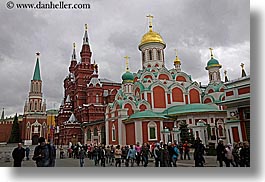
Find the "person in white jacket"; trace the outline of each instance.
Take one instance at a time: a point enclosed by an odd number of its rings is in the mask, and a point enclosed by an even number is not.
[[[237,166],[234,164],[234,158],[232,152],[233,151],[232,144],[229,143],[229,145],[228,143],[225,149],[225,155],[226,161],[225,159],[226,167],[230,167],[230,165],[231,163],[233,167]]]

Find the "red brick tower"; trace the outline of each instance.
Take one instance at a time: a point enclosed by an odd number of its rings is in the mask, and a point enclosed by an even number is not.
[[[22,124],[22,132],[21,134],[22,140],[33,144],[37,144],[39,136],[40,137],[45,137],[47,140],[47,121],[46,110],[46,106],[45,99],[43,103],[42,92],[42,82],[41,78],[40,73],[39,59],[40,53],[36,53],[37,57],[33,78],[31,81],[30,90],[28,98],[28,100],[26,100],[24,108],[24,112]]]

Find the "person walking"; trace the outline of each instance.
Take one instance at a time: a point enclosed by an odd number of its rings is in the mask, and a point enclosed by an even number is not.
[[[159,167],[160,165],[160,145],[161,144],[157,143],[155,148],[154,149],[153,156],[154,154],[155,163],[155,167]]]
[[[180,154],[180,160],[183,160],[183,145],[181,141],[178,146],[178,147]]]
[[[140,145],[138,141],[135,147],[136,153],[136,162],[138,167],[140,164],[141,158],[140,154],[141,150],[141,146]]]
[[[194,153],[195,167],[203,167],[205,162],[204,155],[205,151],[205,147],[202,143],[202,140],[198,139],[199,140],[196,140],[194,145],[195,149]]]
[[[13,156],[14,162],[13,167],[21,167],[22,160],[24,159],[25,155],[25,150],[22,146],[22,143],[18,143],[18,146],[14,149],[12,153],[12,158]]]
[[[148,156],[150,155],[150,151],[148,146],[147,143],[144,143],[143,147],[142,145],[140,156],[141,154],[144,163],[144,167],[147,167],[148,163]]]
[[[218,144],[216,148],[217,157],[217,161],[219,161],[219,167],[223,167],[223,162],[225,159],[225,147],[223,143],[223,140],[221,139],[219,139]]]
[[[53,162],[55,157],[54,151],[51,146],[51,145],[46,143],[44,137],[41,137],[38,139],[39,145],[35,147],[34,151],[33,160],[36,161],[36,166],[39,167],[54,167],[54,166]]]
[[[240,152],[241,162],[242,160],[241,164],[241,167],[250,167],[250,149],[249,144],[246,140],[244,143],[243,141],[243,147]]]
[[[130,162],[132,168],[134,166],[134,162],[136,158],[136,151],[133,146],[134,145],[130,145],[130,147],[128,151],[127,157],[126,157],[129,162]]]
[[[230,167],[230,165],[231,163],[233,167],[237,166],[234,164],[234,160],[232,152],[233,148],[232,149],[232,144],[229,143],[225,149],[225,153],[226,161],[225,159],[226,167]]]
[[[28,145],[25,150],[26,152],[26,160],[29,160],[30,149]]]
[[[173,145],[172,150],[172,157],[171,162],[172,160],[173,167],[177,167],[177,160],[179,155],[179,151],[177,145],[175,144],[171,144]]]
[[[85,155],[85,151],[83,147],[82,146],[79,152],[79,153],[80,167],[84,167],[84,161]]]
[[[120,148],[120,145],[117,145],[115,151],[114,155],[115,159],[115,166],[118,167],[116,166],[121,167],[121,158],[122,152]]]
[[[102,144],[100,151],[100,156],[101,166],[104,167],[105,167],[106,159],[106,152],[105,145]]]
[[[190,153],[190,147],[188,141],[185,141],[185,143],[183,145],[184,156],[184,160],[186,160],[186,156],[188,156],[188,160],[190,160],[190,156],[189,151]]]
[[[163,144],[163,148],[162,146],[161,151],[160,159],[161,157],[160,162],[160,167],[169,167],[170,155],[169,153],[167,144]]]

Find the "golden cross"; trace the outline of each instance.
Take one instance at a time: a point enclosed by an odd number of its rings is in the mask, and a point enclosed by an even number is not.
[[[150,15],[145,16],[148,18],[149,18],[149,29],[152,30],[152,19],[155,17],[153,16],[149,14]]]
[[[129,66],[128,68],[129,62],[129,58],[131,57],[128,56],[123,57],[126,59],[126,71],[129,71]]]
[[[211,58],[213,58],[213,51],[212,53],[213,48],[209,48],[211,53]]]
[[[176,54],[176,57],[178,57],[178,54],[177,49],[174,49]]]

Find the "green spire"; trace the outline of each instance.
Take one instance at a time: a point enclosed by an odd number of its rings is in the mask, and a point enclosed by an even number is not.
[[[36,66],[35,64],[35,69],[33,77],[33,80],[41,80],[40,72],[39,61],[39,57],[40,53],[36,53],[37,57]]]

